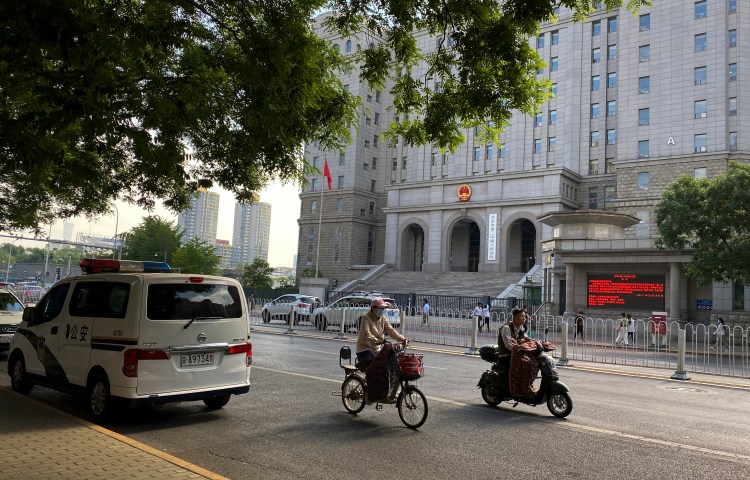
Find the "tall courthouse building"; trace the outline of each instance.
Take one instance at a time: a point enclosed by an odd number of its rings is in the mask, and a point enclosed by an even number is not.
[[[683,274],[691,253],[656,249],[654,208],[666,186],[681,175],[710,179],[726,171],[730,159],[747,162],[750,136],[740,128],[750,122],[750,0],[683,1],[665,0],[637,12],[596,10],[585,23],[573,22],[571,11],[559,11],[559,22],[542,24],[540,36],[528,40],[548,65],[537,76],[549,79],[554,95],[535,116],[516,114],[496,145],[479,142],[473,130],[464,131],[466,140],[453,155],[431,146],[390,145],[381,138],[391,122],[399,120],[391,109],[390,85],[380,92],[359,81],[358,69],[339,73],[344,87],[363,100],[358,125],[352,131],[353,141],[344,152],[325,152],[314,144],[306,145],[306,160],[321,171],[327,159],[334,187],[329,192],[322,176],[312,177],[301,197],[298,271],[318,265],[325,276],[341,283],[362,276],[365,266],[385,264],[396,270],[435,272],[516,272],[540,278],[543,300],[556,307],[554,313],[577,310],[620,312],[615,296],[641,291],[631,299],[636,315],[665,310],[673,320],[707,321],[713,312],[735,322],[743,322],[748,288],[740,284],[700,286]],[[322,29],[323,16],[318,18],[319,34],[347,56],[374,39],[336,37]],[[441,39],[419,32],[418,45],[425,52],[435,51]],[[409,72],[415,78],[425,78],[425,64]],[[434,88],[439,79],[426,79]]]

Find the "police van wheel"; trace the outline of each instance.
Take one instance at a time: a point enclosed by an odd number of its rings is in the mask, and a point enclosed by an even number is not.
[[[225,406],[229,402],[231,395],[227,394],[228,395],[223,395],[211,397],[207,398],[203,400],[206,406],[211,409],[219,409]]]
[[[25,364],[21,355],[17,355],[13,360],[9,370],[11,373],[11,385],[13,390],[22,394],[28,394],[34,385],[30,383],[26,374]]]
[[[110,393],[109,383],[105,375],[100,374],[93,377],[89,384],[89,405],[92,416],[97,420],[101,420],[107,418],[111,410],[112,399]]]

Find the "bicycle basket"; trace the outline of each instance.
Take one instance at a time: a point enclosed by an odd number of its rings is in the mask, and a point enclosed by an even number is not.
[[[423,362],[423,354],[404,354],[398,358],[398,360],[401,372],[401,378],[404,380],[415,380],[423,376],[424,371]]]

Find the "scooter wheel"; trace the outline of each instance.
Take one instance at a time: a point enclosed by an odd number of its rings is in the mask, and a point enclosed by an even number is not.
[[[483,399],[488,405],[495,406],[499,405],[501,402],[501,397],[492,395],[488,392],[487,385],[481,387],[481,394]]]
[[[561,393],[554,393],[548,397],[547,404],[549,410],[555,417],[564,418],[568,416],[572,411],[573,407],[573,403],[571,398],[567,392],[563,392]]]

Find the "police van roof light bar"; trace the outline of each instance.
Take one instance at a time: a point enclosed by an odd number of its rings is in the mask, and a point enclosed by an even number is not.
[[[80,261],[80,266],[83,272],[87,274],[100,273],[167,273],[171,272],[171,268],[168,263],[164,262],[142,261],[105,259],[93,259],[87,258]]]

